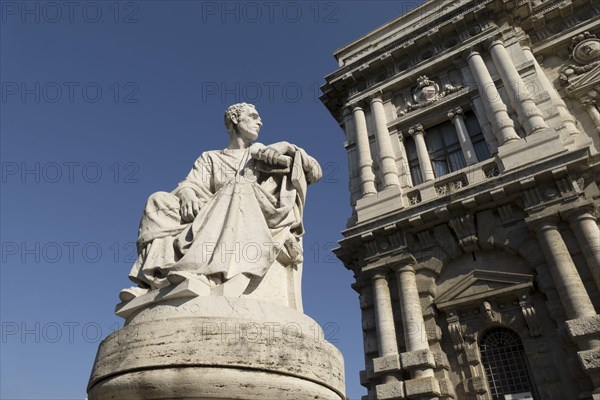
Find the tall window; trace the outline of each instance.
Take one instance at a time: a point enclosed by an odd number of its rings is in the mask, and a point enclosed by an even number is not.
[[[415,143],[413,137],[410,136],[405,139],[406,152],[407,154],[409,168],[411,176],[413,186],[415,186],[422,183],[423,181],[418,157]]]
[[[505,328],[494,328],[487,331],[481,338],[479,346],[480,350],[482,363],[485,370],[491,395],[493,400],[505,400],[505,395],[512,394],[521,394],[530,393],[530,398],[534,398],[534,390],[528,369],[524,349],[521,340],[515,332]]]
[[[471,111],[465,113],[465,124],[469,133],[470,138],[474,148],[478,161],[482,161],[490,158],[490,152],[481,129],[478,123],[477,119],[475,114]]]
[[[447,121],[443,123],[426,129],[425,139],[434,171],[435,177],[440,177],[449,173],[466,167],[466,163],[459,143],[458,136],[451,121]]]

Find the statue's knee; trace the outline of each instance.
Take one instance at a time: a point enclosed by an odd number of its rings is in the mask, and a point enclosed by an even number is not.
[[[149,196],[147,203],[145,208],[146,212],[151,212],[159,210],[172,209],[179,208],[180,203],[179,199],[171,193],[167,192],[156,192]]]

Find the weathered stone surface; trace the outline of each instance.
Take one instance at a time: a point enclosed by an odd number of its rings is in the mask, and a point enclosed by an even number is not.
[[[327,398],[344,398],[343,360],[338,350],[323,339],[322,332],[314,320],[301,313],[279,305],[241,298],[235,299],[219,296],[204,296],[189,300],[175,299],[141,311],[133,317],[127,326],[107,337],[100,346],[88,388],[90,399],[124,398],[120,393],[128,393],[127,398],[161,399],[168,398],[234,398],[248,389],[252,393],[250,385],[262,386],[255,391],[263,397],[243,397],[265,399],[308,399],[318,395]],[[208,395],[211,387],[221,387],[220,392]],[[155,379],[166,369],[165,378]],[[171,382],[167,377],[179,377]],[[232,381],[228,376],[236,377]]]
[[[575,338],[584,336],[595,335],[600,335],[600,315],[593,316],[571,320],[566,321],[565,324],[568,333],[571,337]]]
[[[432,353],[429,349],[423,349],[410,352],[406,352],[401,354],[401,362],[404,369],[408,369],[428,367],[435,367],[435,361],[434,357]]]
[[[589,371],[595,371],[600,370],[600,349],[591,349],[593,350],[582,351],[578,352],[578,357],[584,370]]]
[[[432,396],[436,396],[441,393],[439,385],[437,380],[433,377],[425,377],[422,378],[407,380],[404,382],[405,386],[406,396],[410,398],[427,395]]]
[[[447,397],[451,396],[453,397],[454,392],[452,387],[451,384],[448,379],[444,378],[440,379],[438,379],[438,382],[440,390],[440,395]]]
[[[475,392],[480,393],[485,393],[487,389],[486,388],[485,378],[480,376],[474,376],[469,382],[469,389]]]
[[[381,384],[377,385],[375,389],[376,395],[376,400],[401,400],[405,398],[403,382],[391,382],[393,383]]]
[[[391,355],[377,358],[373,359],[374,374],[379,374],[387,372],[396,371],[400,370],[400,359],[399,355],[395,354],[396,355]]]
[[[451,368],[450,367],[448,359],[445,353],[441,352],[437,352],[433,354],[436,366],[436,368],[442,368],[447,370]]]

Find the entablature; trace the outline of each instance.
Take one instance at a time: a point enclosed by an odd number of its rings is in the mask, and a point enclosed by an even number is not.
[[[510,171],[475,185],[468,186],[454,192],[443,194],[432,200],[399,210],[395,213],[359,223],[342,232],[345,238],[339,241],[340,247],[334,252],[342,261],[357,258],[362,260],[375,254],[375,258],[385,256],[385,252],[379,253],[382,249],[377,249],[377,238],[384,237],[391,232],[407,233],[421,232],[441,224],[448,223],[451,218],[467,214],[473,214],[491,208],[498,208],[500,214],[507,214],[505,220],[510,223],[510,212],[501,208],[507,204],[518,204],[526,214],[533,214],[548,208],[563,207],[586,197],[583,189],[585,180],[590,182],[600,175],[600,154],[590,156],[589,149],[584,148],[532,165]],[[404,241],[396,250],[389,246],[389,253],[404,251],[406,246]]]

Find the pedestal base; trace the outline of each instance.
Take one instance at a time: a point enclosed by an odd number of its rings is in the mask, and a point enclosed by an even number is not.
[[[93,400],[116,399],[259,399],[263,400],[344,399],[344,373],[342,356],[336,348],[324,340],[322,331],[316,322],[300,312],[278,305],[245,298],[230,298],[219,296],[201,296],[189,300],[181,299],[168,300],[142,310],[130,318],[126,326],[107,337],[100,346],[88,388],[88,399]]]

